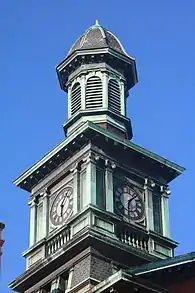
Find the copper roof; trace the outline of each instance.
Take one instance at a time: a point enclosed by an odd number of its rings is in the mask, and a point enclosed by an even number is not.
[[[96,24],[92,26],[85,31],[83,35],[80,36],[73,45],[69,51],[67,56],[71,55],[74,52],[78,50],[92,49],[109,48],[119,52],[120,53],[124,55],[128,56],[119,40],[118,39],[115,35],[100,25],[98,21],[96,21]]]

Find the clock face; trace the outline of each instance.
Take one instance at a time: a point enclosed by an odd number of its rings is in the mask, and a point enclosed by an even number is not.
[[[115,200],[116,208],[120,213],[120,214],[124,215],[134,221],[138,221],[142,219],[143,218],[145,209],[144,208],[144,204],[142,196],[140,192],[132,187],[128,185],[124,185],[124,186],[117,187],[115,190]]]
[[[56,226],[60,225],[64,222],[71,216],[73,209],[73,191],[72,187],[68,187],[70,186],[66,187],[57,194],[55,198],[51,207],[50,214],[51,223]]]

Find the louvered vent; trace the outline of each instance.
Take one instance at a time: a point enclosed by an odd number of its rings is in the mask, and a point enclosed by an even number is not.
[[[86,109],[95,109],[100,108],[103,106],[102,95],[102,83],[100,78],[96,76],[93,76],[87,80],[86,91]]]
[[[81,87],[79,83],[76,83],[73,87],[71,91],[71,115],[72,115],[81,109]]]
[[[121,112],[121,107],[120,92],[119,85],[117,81],[113,79],[110,79],[108,85],[108,108],[113,111],[120,114]]]

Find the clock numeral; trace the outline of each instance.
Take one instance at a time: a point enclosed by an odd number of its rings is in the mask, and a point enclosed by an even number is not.
[[[53,216],[54,220],[57,216],[57,213],[54,213]]]
[[[138,215],[137,211],[134,211],[133,213],[134,217],[137,217]]]

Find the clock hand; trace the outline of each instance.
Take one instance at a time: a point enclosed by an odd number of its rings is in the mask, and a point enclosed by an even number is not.
[[[61,217],[63,214],[63,209],[65,200],[67,196],[67,191],[65,195],[65,196],[60,206],[61,208]]]
[[[128,201],[128,211],[130,208],[130,204],[133,199],[137,197],[137,195],[135,195],[130,199]]]
[[[61,218],[63,214],[63,210],[64,204],[61,203],[60,207],[61,209],[61,214],[60,212]]]
[[[128,202],[131,202],[135,197],[136,199],[137,195],[134,195],[131,199],[130,198]]]

